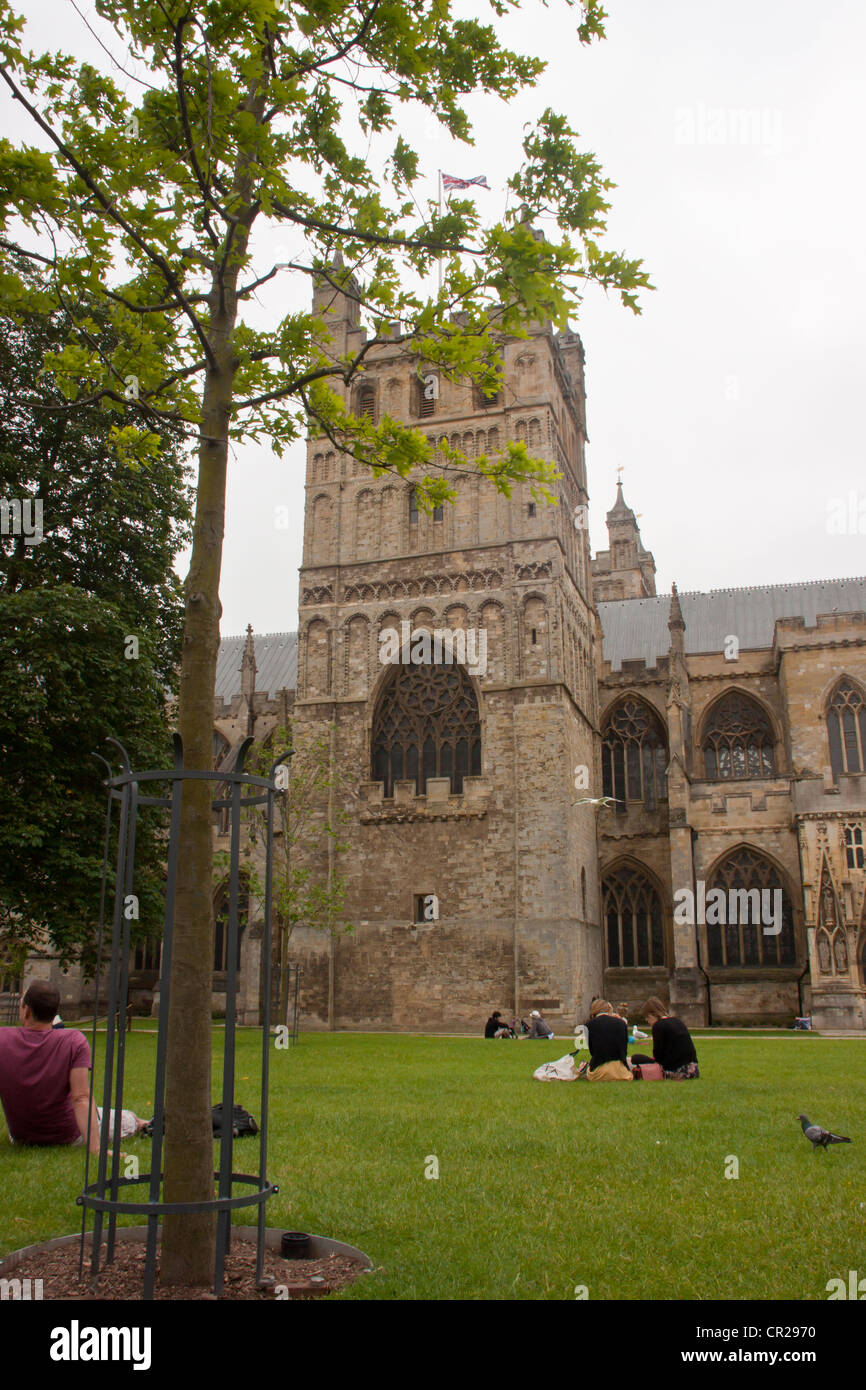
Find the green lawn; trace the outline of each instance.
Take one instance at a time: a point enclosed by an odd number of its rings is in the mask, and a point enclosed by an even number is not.
[[[684,1084],[538,1084],[532,1068],[567,1051],[568,1044],[394,1035],[315,1034],[302,1037],[296,1049],[272,1052],[270,1175],[281,1191],[268,1205],[268,1225],[337,1237],[367,1251],[377,1269],[340,1297],[391,1299],[573,1299],[577,1285],[587,1285],[589,1298],[740,1299],[826,1299],[827,1280],[863,1266],[866,1231],[866,1128],[863,1124],[866,1043],[792,1035],[771,1039],[699,1039],[702,1080]],[[82,1151],[12,1149],[3,1129],[0,1147],[0,1253],[77,1228]],[[150,1115],[155,1036],[141,1032],[129,1039],[127,1105]],[[246,1029],[239,1035],[237,1101],[258,1114],[259,1034]],[[815,1154],[799,1129],[799,1111],[856,1141]],[[236,1151],[236,1170],[255,1166],[254,1141],[242,1141]],[[130,1140],[124,1151],[140,1153],[146,1171],[149,1140]],[[724,1178],[729,1155],[739,1159],[739,1179]],[[430,1155],[439,1160],[439,1180],[424,1178]],[[223,1034],[214,1035],[215,1058],[222,1054]]]

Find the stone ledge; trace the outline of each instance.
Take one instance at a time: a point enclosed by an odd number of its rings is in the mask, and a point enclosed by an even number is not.
[[[384,798],[384,784],[380,782],[361,783],[360,792],[361,807],[359,819],[362,824],[395,822],[436,821],[459,819],[476,819],[486,817],[491,799],[490,785],[484,778],[476,776],[464,776],[464,793],[451,795],[449,778],[428,778],[426,794],[416,794],[414,781],[407,779],[394,781],[394,799]]]
[[[368,810],[360,813],[360,824],[403,823],[419,821],[431,822],[435,821],[481,819],[487,817],[487,809],[469,809],[461,806],[447,807],[438,804],[434,810],[421,806],[396,806],[392,809],[386,808],[376,811]]]
[[[745,983],[752,984],[790,982],[798,980],[804,973],[804,965],[763,966],[756,963],[750,966],[705,966],[706,973],[712,985],[739,984]]]

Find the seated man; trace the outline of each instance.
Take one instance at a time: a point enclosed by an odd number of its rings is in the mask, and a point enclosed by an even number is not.
[[[530,1015],[532,1021],[529,1033],[529,1039],[543,1039],[550,1040],[555,1036],[553,1031],[537,1010],[533,1010]]]
[[[58,1011],[59,991],[43,981],[35,981],[29,987],[19,1005],[20,1028],[0,1028],[0,1097],[13,1143],[49,1145],[80,1145],[86,1141],[90,1106],[88,1075],[91,1063],[90,1047],[84,1035],[76,1029],[54,1029],[52,1023]],[[90,1150],[95,1153],[99,1150],[99,1125],[94,1104],[91,1115]]]

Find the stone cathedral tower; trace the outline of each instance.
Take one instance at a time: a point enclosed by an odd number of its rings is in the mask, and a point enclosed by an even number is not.
[[[528,338],[504,341],[505,380],[496,398],[481,398],[471,385],[437,379],[434,393],[420,388],[425,365],[405,349],[396,324],[391,339],[368,352],[364,377],[353,387],[352,408],[377,420],[386,414],[422,429],[434,446],[447,439],[469,455],[493,454],[515,439],[558,464],[558,507],[533,501],[528,485],[516,485],[509,499],[475,474],[458,478],[459,501],[428,514],[416,506],[412,483],[390,475],[378,478],[320,438],[309,441],[295,712],[298,739],[330,727],[332,756],[345,781],[340,800],[349,814],[348,850],[322,849],[350,885],[344,914],[355,932],[330,941],[297,928],[292,951],[303,961],[304,1014],[333,1027],[477,1028],[493,1007],[527,1013],[536,1006],[553,1022],[572,1024],[602,987],[596,807],[577,802],[594,794],[599,766],[596,674],[597,621],[593,607],[586,513],[584,354],[579,336],[536,324]],[[486,632],[486,669],[447,660],[411,664],[407,647],[398,661],[382,664],[379,636],[386,628],[405,635],[423,629]],[[316,290],[315,309],[326,316],[334,356],[354,355],[365,341],[356,300],[325,285]]]

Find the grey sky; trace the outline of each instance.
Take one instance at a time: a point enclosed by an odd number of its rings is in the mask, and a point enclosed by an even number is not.
[[[574,37],[575,13],[555,1],[547,11],[534,3],[501,25],[509,45],[541,54],[550,66],[537,87],[508,106],[489,98],[471,102],[477,140],[473,150],[451,144],[423,116],[400,123],[416,143],[434,197],[438,168],[459,176],[487,175],[492,191],[476,195],[485,220],[495,221],[505,208],[505,180],[519,162],[522,127],[549,105],[564,112],[615,184],[606,244],[644,258],[657,291],[643,296],[644,313],[637,318],[598,290],[588,290],[577,324],[586,348],[592,549],[606,546],[604,514],[614,500],[617,465],[623,465],[625,498],[640,516],[644,544],[655,553],[660,592],[674,580],[685,590],[854,575],[866,572],[866,484],[861,427],[866,331],[863,259],[866,10],[854,0],[817,5],[801,0],[729,0],[724,4],[610,0],[606,41],[583,49]],[[222,588],[224,634],[295,627],[303,513],[303,445],[279,462],[265,448],[245,448],[232,458]],[[20,8],[33,18],[33,46],[60,45],[100,63],[106,61],[66,0],[27,0]],[[6,133],[20,138],[22,117],[0,107]],[[288,504],[291,527],[277,530],[274,516]],[[280,290],[291,304],[307,287]],[[98,28],[87,0],[79,6]]]

